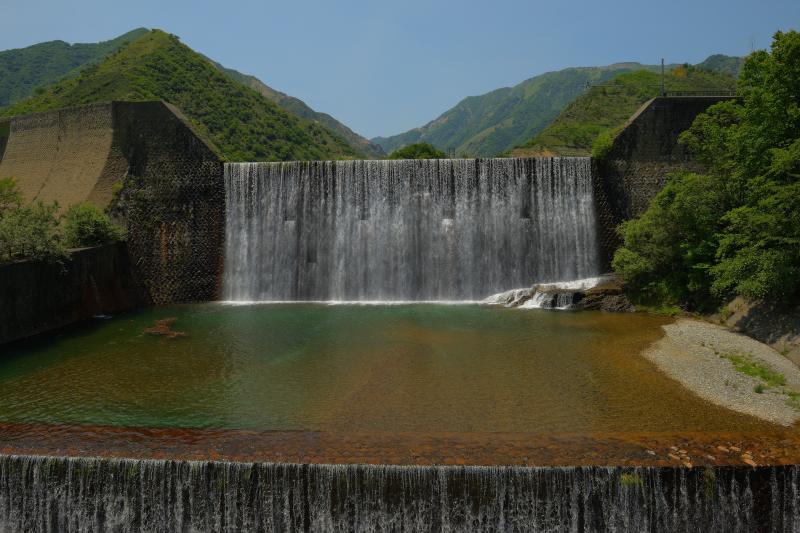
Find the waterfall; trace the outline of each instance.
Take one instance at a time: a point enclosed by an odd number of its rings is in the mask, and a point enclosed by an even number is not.
[[[564,467],[557,468],[351,465],[314,465],[14,456],[0,456],[0,530],[7,531],[329,531],[462,530],[623,531],[796,531],[800,526],[800,466],[750,468]]]
[[[366,301],[475,300],[500,291],[539,283],[597,276],[599,266],[590,158],[531,158],[523,159],[408,160],[266,163],[230,163],[225,166],[226,205],[227,211],[224,299],[242,301],[355,300]]]

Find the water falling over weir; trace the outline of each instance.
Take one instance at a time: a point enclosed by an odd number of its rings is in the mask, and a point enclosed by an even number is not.
[[[2,456],[0,460],[0,528],[4,531],[394,531],[727,531],[796,531],[800,526],[800,469],[796,466],[765,467],[756,469],[721,467],[712,469],[566,467],[562,468],[264,464],[184,461]]]
[[[413,301],[476,300],[501,291],[538,283],[591,277],[599,274],[599,266],[590,158],[531,158],[523,159],[412,160],[267,163],[227,163],[225,170],[227,204],[226,257],[223,299],[241,301],[343,300],[348,301]]]

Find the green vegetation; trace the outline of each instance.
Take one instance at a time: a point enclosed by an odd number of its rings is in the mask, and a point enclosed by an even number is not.
[[[784,376],[762,363],[742,354],[731,354],[724,357],[731,361],[735,369],[739,372],[759,379],[763,381],[761,385],[761,392],[768,388],[779,387],[783,387],[786,382]]]
[[[527,152],[568,154],[577,147],[582,155],[588,155],[594,139],[599,132],[622,124],[647,98],[636,98],[636,92],[623,98],[622,104],[613,99],[606,118],[605,102],[590,106],[600,117],[600,127],[590,128],[586,131],[557,131],[542,140],[548,143],[530,141],[563,114],[568,105],[585,93],[588,85],[605,84],[619,75],[646,70],[657,78],[660,66],[631,63],[621,63],[603,67],[570,68],[533,77],[509,88],[501,88],[482,95],[466,98],[434,120],[423,126],[398,135],[371,139],[388,152],[416,142],[427,142],[447,152],[453,152],[460,156],[471,154],[481,157],[495,156],[521,146],[525,147]],[[723,56],[712,56],[695,68],[684,67],[688,74],[687,79],[675,84],[675,90],[682,87],[686,90],[732,88],[734,83],[731,78],[738,58]],[[583,118],[577,116],[573,122],[597,123],[598,117],[590,115]],[[720,69],[726,76],[715,76],[712,71]],[[578,108],[570,112],[581,113],[582,109]],[[669,69],[678,67],[670,64]]]
[[[696,65],[696,67],[706,70],[722,74],[736,78],[738,77],[745,60],[743,57],[734,57],[721,54],[716,54],[709,57],[702,62]]]
[[[113,224],[107,215],[106,215],[92,203],[82,203],[70,207],[63,216],[64,222],[64,234],[66,247],[74,248],[94,246],[118,241],[124,239],[124,233],[120,228]]]
[[[634,473],[622,473],[620,476],[620,482],[621,486],[630,488],[639,487],[643,487],[643,480],[638,474]]]
[[[712,311],[724,300],[737,295],[750,299],[767,298],[778,303],[795,302],[800,292],[800,101],[800,33],[793,31],[775,35],[771,53],[761,51],[750,55],[742,69],[738,86],[743,102],[730,101],[715,105],[698,117],[681,139],[708,168],[708,175],[687,174],[674,176],[639,219],[625,223],[620,229],[625,244],[615,254],[613,267],[626,281],[634,299]]]
[[[65,79],[36,95],[0,110],[0,115],[7,116],[112,100],[144,101],[161,99],[176,105],[197,127],[200,134],[209,138],[222,152],[225,157],[236,160],[296,160],[350,158],[358,155],[345,141],[322,126],[289,114],[252,89],[243,86],[222,73],[205,58],[181,43],[176,37],[154,29],[113,54],[101,62],[84,68],[78,77]]]
[[[276,90],[267,85],[257,78],[253,76],[241,73],[235,70],[226,68],[218,63],[211,61],[215,66],[227,76],[241,84],[251,88],[286,111],[307,120],[319,123],[341,137],[355,150],[370,157],[379,158],[385,155],[381,147],[354,132],[349,128],[328,114],[316,111],[300,99]]]
[[[111,223],[107,216],[92,204],[82,204],[70,207],[63,217],[58,216],[59,205],[55,202],[47,204],[39,200],[26,204],[23,200],[14,180],[10,178],[0,179],[0,263],[25,259],[35,259],[53,261],[59,261],[66,257],[66,248],[93,246],[117,241],[123,238],[123,232]]]
[[[440,159],[448,157],[445,153],[437,149],[429,143],[421,142],[406,146],[391,153],[388,157],[388,159]]]
[[[744,354],[732,354],[722,356],[731,361],[736,371],[758,379],[762,381],[754,386],[754,392],[762,394],[770,389],[778,389],[780,393],[786,395],[786,404],[795,409],[800,410],[800,392],[787,387],[785,376],[766,365]]]
[[[601,86],[593,87],[571,103],[556,120],[534,138],[512,150],[512,155],[528,155],[545,154],[585,156],[591,154],[596,157],[602,157],[610,149],[613,139],[629,118],[646,102],[660,93],[661,75],[653,70],[637,70],[620,74]],[[665,78],[666,91],[734,90],[736,82],[733,77],[686,65],[673,67]]]
[[[465,98],[454,107],[426,125],[395,136],[371,139],[388,152],[416,142],[427,142],[447,152],[454,152],[458,155],[471,154],[482,157],[495,156],[530,139],[552,122],[567,105],[586,90],[587,84],[602,83],[623,72],[645,67],[637,63],[625,63],[605,67],[571,68],[543,74],[522,82],[514,87],[498,89],[482,95]]]
[[[57,215],[58,203],[46,204],[40,201],[24,204],[13,178],[0,179],[0,263],[27,258],[50,260],[58,260],[64,257],[65,253],[59,231],[59,223]]]
[[[43,87],[53,83],[66,76],[76,76],[82,68],[99,61],[128,43],[146,34],[148,30],[139,28],[111,40],[97,43],[71,45],[62,41],[45,42],[21,49],[8,50],[0,52],[0,108],[29,96],[37,92],[44,92]]]
[[[800,393],[793,391],[787,391],[788,398],[786,403],[791,407],[795,409],[800,410]]]

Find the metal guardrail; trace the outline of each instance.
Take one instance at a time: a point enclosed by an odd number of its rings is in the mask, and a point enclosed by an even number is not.
[[[733,97],[737,96],[736,91],[714,90],[702,90],[700,91],[666,91],[663,96],[670,97],[701,96],[718,97]]]

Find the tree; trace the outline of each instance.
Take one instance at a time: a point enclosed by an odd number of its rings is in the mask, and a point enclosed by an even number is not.
[[[28,205],[19,205],[15,208],[3,210],[0,214],[0,261],[8,261],[20,259],[62,260],[65,254],[59,230],[59,220],[57,216],[58,205],[55,201],[49,205],[39,200]]]
[[[389,154],[388,159],[442,159],[448,157],[445,153],[439,150],[429,143],[421,142],[403,147]]]
[[[65,241],[67,246],[72,248],[96,246],[121,240],[124,236],[123,231],[112,223],[108,216],[103,213],[93,204],[87,202],[71,206],[63,216],[64,224]]]
[[[793,302],[800,293],[800,97],[800,32],[775,33],[771,52],[759,51],[748,57],[741,71],[739,92],[743,97],[741,102],[730,101],[718,104],[699,116],[680,139],[707,166],[708,176],[675,177],[654,200],[640,219],[625,223],[620,229],[625,244],[614,255],[614,268],[640,297],[661,299],[661,303],[683,303],[698,308],[709,307],[717,300],[739,295],[749,298],[769,298],[779,302]]]

